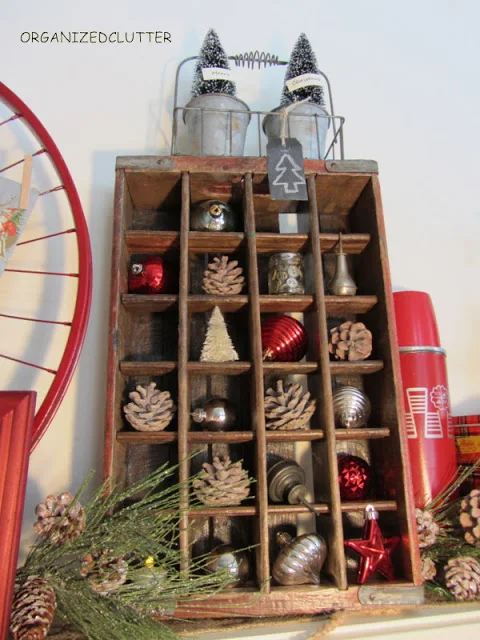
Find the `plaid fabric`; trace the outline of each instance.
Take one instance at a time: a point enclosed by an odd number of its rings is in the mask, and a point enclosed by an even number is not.
[[[462,416],[452,416],[453,431],[457,449],[457,460],[460,465],[472,465],[480,459],[480,415],[476,414]],[[462,493],[466,493],[475,488],[480,488],[480,469],[477,469],[467,480],[462,487]]]

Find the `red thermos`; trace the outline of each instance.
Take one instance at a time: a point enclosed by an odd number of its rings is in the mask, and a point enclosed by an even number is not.
[[[449,399],[445,349],[441,348],[433,306],[429,294],[413,290],[393,293],[399,346],[406,422],[405,427],[408,439],[415,502],[416,506],[422,508],[446,488],[456,470],[456,453]]]

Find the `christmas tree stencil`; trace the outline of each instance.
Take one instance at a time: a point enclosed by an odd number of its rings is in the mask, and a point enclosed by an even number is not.
[[[228,333],[224,318],[218,306],[215,306],[208,323],[207,332],[200,357],[200,361],[211,362],[226,362],[240,359],[235,349]]]
[[[294,193],[298,193],[299,189],[298,187],[305,184],[305,180],[302,174],[302,169],[293,159],[288,153],[283,153],[279,161],[275,166],[274,172],[276,176],[273,182],[273,185],[283,187],[285,193],[293,194]]]
[[[201,69],[210,68],[230,69],[228,58],[221,44],[218,36],[214,30],[210,29],[207,34],[200,50],[195,69],[192,90],[192,98],[205,94],[220,93],[227,94],[234,97],[236,93],[235,83],[230,80],[219,79],[213,80],[205,80]]]
[[[322,86],[306,86],[290,91],[287,86],[287,81],[302,75],[310,73],[315,74],[319,74],[316,58],[311,46],[305,34],[301,33],[292,51],[285,77],[285,83],[281,100],[281,106],[285,106],[293,102],[296,102],[310,98],[310,102],[324,107],[324,94]]]

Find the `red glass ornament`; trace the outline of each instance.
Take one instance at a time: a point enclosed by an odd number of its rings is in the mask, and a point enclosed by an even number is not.
[[[357,584],[364,584],[369,577],[376,571],[377,571],[389,580],[393,580],[395,576],[391,556],[393,551],[400,541],[400,537],[384,538],[378,523],[378,513],[372,505],[368,505],[365,510],[365,523],[363,531],[363,539],[359,540],[348,540],[344,542],[345,546],[355,551],[361,555],[357,575]]]
[[[368,496],[372,482],[372,472],[371,468],[367,462],[361,458],[353,455],[346,454],[338,456],[338,473],[340,493],[341,499],[346,501],[363,500]]]
[[[270,361],[300,361],[306,353],[308,345],[308,338],[305,330],[302,324],[290,316],[279,314],[267,317],[262,323],[261,330],[263,360]]]
[[[132,262],[129,270],[128,281],[128,288],[130,293],[143,294],[158,294],[167,292],[169,283],[168,274],[165,263],[162,257],[158,256],[149,256]]]

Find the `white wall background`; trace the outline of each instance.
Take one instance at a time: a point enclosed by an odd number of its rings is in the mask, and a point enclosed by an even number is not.
[[[115,156],[122,154],[169,154],[175,68],[181,59],[197,53],[208,27],[215,27],[228,54],[259,48],[287,59],[299,32],[306,31],[322,69],[332,81],[337,113],[346,116],[346,157],[375,159],[379,162],[393,283],[397,287],[425,290],[432,295],[443,345],[447,350],[451,400],[454,414],[480,413],[480,346],[476,322],[480,316],[479,275],[480,208],[478,150],[480,139],[480,92],[478,80],[480,4],[475,0],[404,0],[400,4],[378,0],[331,2],[324,0],[302,0],[292,3],[244,0],[233,4],[216,0],[170,2],[147,0],[84,0],[80,3],[53,0],[4,2],[0,14],[0,55],[2,80],[37,114],[58,145],[76,182],[87,218],[93,250],[94,282],[92,311],[87,338],[74,381],[52,425],[31,458],[24,523],[24,545],[30,541],[34,505],[48,493],[77,488],[90,468],[102,468],[103,424],[113,185]],[[22,31],[138,31],[163,30],[172,33],[172,44],[21,44]],[[239,75],[238,95],[253,108],[270,109],[278,104],[284,70],[275,69]]]

